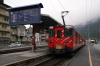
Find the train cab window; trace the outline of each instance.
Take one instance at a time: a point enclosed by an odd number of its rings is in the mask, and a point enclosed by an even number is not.
[[[66,37],[74,35],[73,34],[73,30],[71,29],[65,29],[64,32],[64,36]]]
[[[49,30],[49,37],[54,37],[55,33],[54,30]]]
[[[59,30],[57,32],[57,38],[61,38],[62,36],[62,32],[63,31]]]

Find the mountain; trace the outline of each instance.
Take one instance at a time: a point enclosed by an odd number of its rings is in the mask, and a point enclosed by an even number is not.
[[[100,18],[96,19],[98,20],[88,22],[86,25],[80,27],[76,26],[75,26],[77,31],[86,39],[90,39],[88,38],[93,39],[100,39]]]

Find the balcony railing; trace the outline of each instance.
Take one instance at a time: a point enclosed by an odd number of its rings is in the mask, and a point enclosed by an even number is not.
[[[8,24],[10,23],[2,20],[0,20],[0,23],[7,24]]]
[[[0,12],[0,15],[8,16],[10,15],[4,12]]]
[[[0,28],[0,31],[9,32],[11,32],[13,30],[7,29]]]

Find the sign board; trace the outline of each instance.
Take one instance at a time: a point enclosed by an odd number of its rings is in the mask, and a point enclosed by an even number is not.
[[[22,25],[31,24],[36,24],[41,22],[41,13],[40,15],[41,9],[39,9],[43,7],[41,3],[37,4],[28,6],[13,8],[8,9],[9,11],[9,16],[10,14],[9,21],[10,26]]]

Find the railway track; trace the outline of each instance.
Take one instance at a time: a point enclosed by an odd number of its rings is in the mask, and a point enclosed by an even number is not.
[[[61,55],[63,56],[56,56],[44,62],[40,63],[34,66],[66,66],[66,65],[70,60],[72,57],[70,56],[71,57],[65,56]],[[31,65],[30,64],[30,66],[31,66]]]
[[[41,61],[39,61],[39,63],[34,65],[34,63],[29,65],[30,66],[67,66],[67,65],[72,59],[79,51],[81,48],[80,49],[75,51],[74,53],[70,54],[65,54],[57,55],[53,55],[53,57],[51,56],[52,57],[47,60]]]

